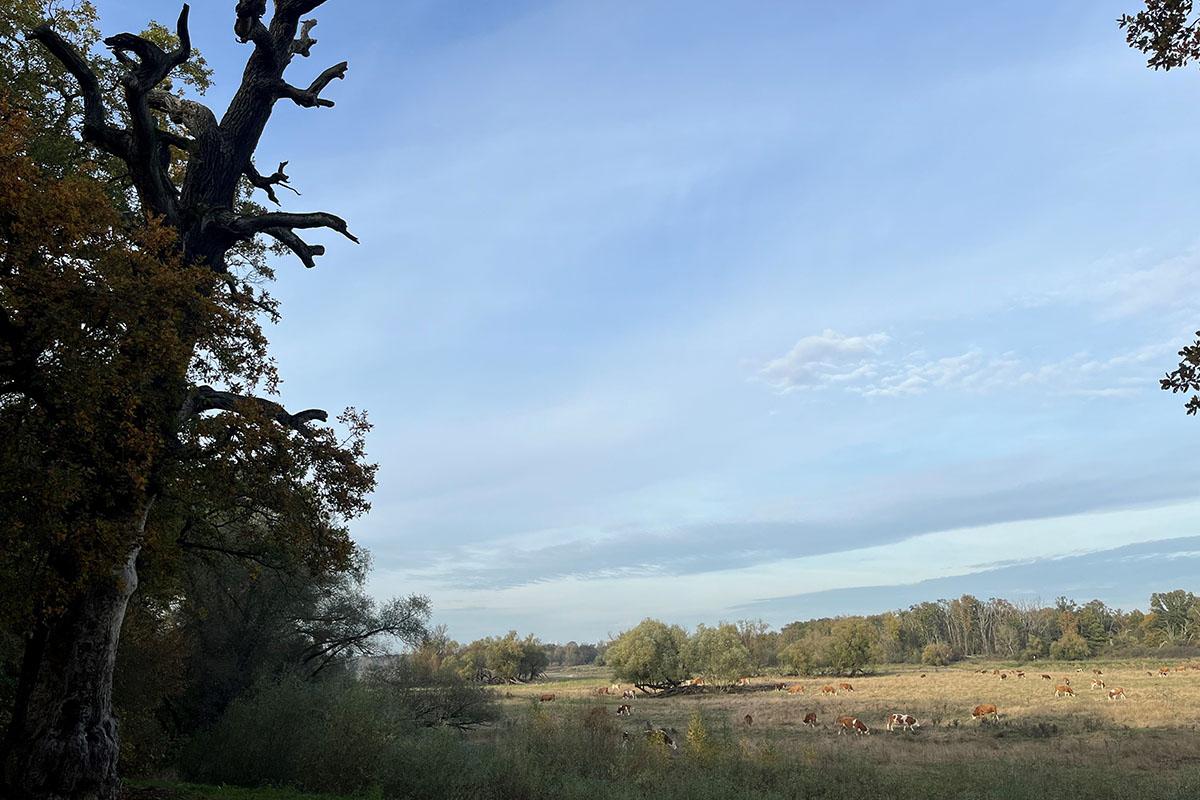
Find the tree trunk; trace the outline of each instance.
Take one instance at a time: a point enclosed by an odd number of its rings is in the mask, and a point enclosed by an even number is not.
[[[137,585],[136,560],[140,547],[133,546],[125,563],[107,580],[95,584],[75,598],[65,612],[30,638],[18,688],[18,700],[5,748],[3,767],[5,796],[31,800],[113,800],[119,787],[117,773],[118,747],[117,721],[112,711],[112,681],[119,635],[128,602]],[[138,542],[145,523],[145,513],[136,525]]]

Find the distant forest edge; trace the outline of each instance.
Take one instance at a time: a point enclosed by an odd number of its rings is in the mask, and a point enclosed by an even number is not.
[[[464,680],[492,684],[538,680],[550,667],[569,667],[594,664],[609,666],[617,679],[660,689],[698,677],[714,684],[730,684],[742,677],[764,672],[855,675],[887,662],[944,666],[970,656],[1024,662],[1046,659],[1072,661],[1100,657],[1168,657],[1200,648],[1200,597],[1183,589],[1151,594],[1148,611],[1115,609],[1096,599],[1081,605],[1062,596],[1049,606],[970,596],[920,603],[907,609],[866,616],[848,616],[792,622],[775,631],[762,620],[699,626],[690,635],[683,627],[649,619],[605,643],[547,643],[514,632],[461,644],[450,639],[444,626],[436,627],[419,647],[406,656],[394,657],[427,674],[451,673]]]

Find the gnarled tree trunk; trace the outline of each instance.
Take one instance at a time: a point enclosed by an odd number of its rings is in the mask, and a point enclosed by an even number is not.
[[[43,622],[30,637],[18,685],[16,706],[4,750],[4,785],[17,798],[44,798],[48,800],[106,800],[115,796],[119,784],[117,772],[119,749],[117,721],[112,712],[112,684],[120,632],[129,600],[137,586],[136,561],[140,548],[134,545],[117,571],[78,593],[63,613]],[[141,541],[150,503],[131,526],[131,541]]]

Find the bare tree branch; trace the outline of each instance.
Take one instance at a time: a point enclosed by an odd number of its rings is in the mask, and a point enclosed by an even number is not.
[[[295,55],[299,55],[305,58],[309,57],[311,52],[311,48],[316,45],[318,41],[310,36],[311,29],[318,24],[316,19],[310,19],[303,22],[301,28],[299,38],[295,39],[291,46],[290,52]]]
[[[242,236],[248,236],[278,228],[293,229],[307,229],[326,228],[336,231],[355,243],[359,243],[358,239],[349,232],[346,221],[338,216],[325,212],[298,213],[284,212],[272,212],[261,215],[235,218],[228,225],[230,230]]]
[[[129,162],[132,151],[132,142],[129,132],[110,123],[97,76],[79,53],[48,25],[42,25],[30,32],[28,38],[38,41],[62,64],[79,83],[84,102],[83,136],[85,140],[110,154]]]
[[[245,171],[245,175],[252,185],[266,192],[271,201],[278,206],[280,202],[273,187],[277,185],[285,188],[300,196],[300,192],[290,185],[288,176],[284,171],[289,162],[285,161],[279,163],[278,171],[269,176],[260,175],[252,161]]]
[[[316,268],[315,257],[323,256],[327,250],[321,245],[311,245],[305,242],[289,228],[270,228],[262,231],[293,251],[309,269]]]
[[[319,409],[311,409],[291,414],[281,405],[271,400],[224,391],[217,390],[208,385],[195,388],[184,411],[184,416],[192,416],[208,411],[217,410],[235,413],[242,413],[247,409],[251,409],[272,419],[281,425],[292,429],[306,436],[312,436],[312,430],[307,427],[308,423],[314,421],[328,421],[328,413]]]
[[[334,79],[340,80],[344,78],[348,68],[348,62],[342,62],[327,69],[313,81],[307,89],[300,89],[281,80],[277,85],[277,97],[290,99],[297,104],[304,107],[333,107],[335,102],[318,96]]]
[[[163,81],[172,70],[186,62],[191,53],[191,41],[188,27],[189,5],[184,3],[177,24],[177,35],[180,46],[168,54],[155,43],[143,37],[128,33],[122,33],[106,38],[103,42],[111,48],[119,61],[130,68],[129,75],[143,94],[149,91]],[[128,57],[129,52],[137,56],[137,62]]]

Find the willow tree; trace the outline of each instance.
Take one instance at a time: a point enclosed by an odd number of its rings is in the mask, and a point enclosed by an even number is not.
[[[325,250],[305,233],[325,228],[352,239],[344,220],[330,213],[269,211],[248,196],[257,190],[278,206],[277,188],[289,186],[283,163],[274,173],[255,168],[256,148],[278,100],[316,109],[334,106],[322,93],[347,71],[343,61],[302,88],[283,78],[294,59],[311,55],[313,20],[302,20],[325,0],[276,0],[268,22],[265,0],[237,2],[233,32],[251,49],[239,87],[221,117],[171,83],[193,58],[185,4],[173,35],[118,34],[103,40],[115,58],[120,87],[111,92],[88,54],[47,24],[29,32],[77,83],[79,138],[120,171],[116,190],[85,170],[57,176],[30,159],[28,124],[0,105],[4,125],[0,201],[0,513],[0,546],[5,578],[21,577],[16,594],[27,621],[22,664],[2,753],[4,796],[36,798],[111,798],[117,793],[117,727],[111,708],[113,670],[124,614],[149,552],[159,564],[195,550],[248,557],[270,551],[310,570],[350,569],[357,556],[345,522],[366,510],[375,470],[364,458],[365,417],[350,409],[338,434],[320,409],[291,413],[274,399],[278,379],[258,320],[279,312],[260,284],[271,277],[260,236],[311,268]]]

